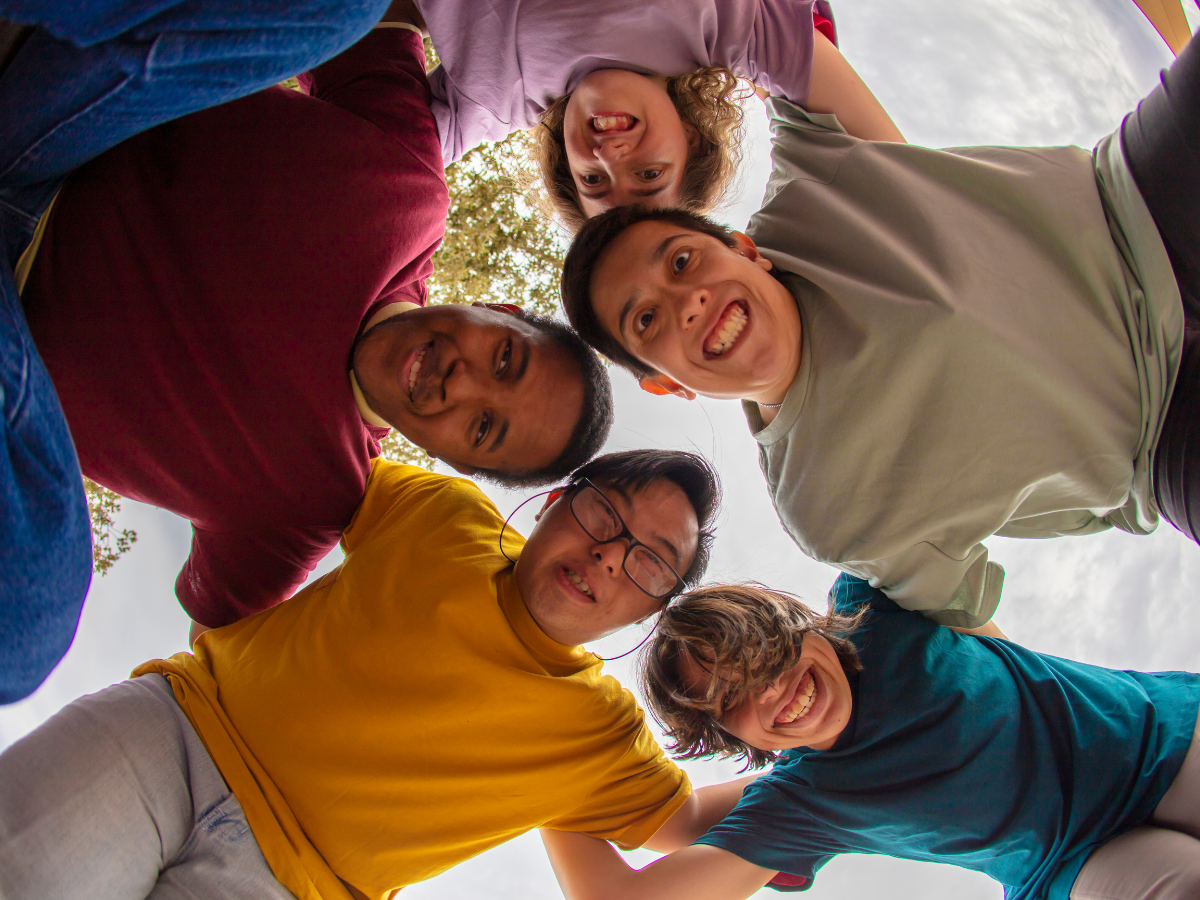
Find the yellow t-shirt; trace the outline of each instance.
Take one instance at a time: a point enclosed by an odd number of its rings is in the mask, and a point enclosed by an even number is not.
[[[242,807],[274,874],[301,900],[348,900],[353,890],[376,900],[536,827],[580,831],[630,847],[640,846],[680,807],[692,790],[686,777],[659,749],[633,696],[601,671],[603,662],[581,648],[559,645],[537,628],[517,590],[512,566],[497,549],[503,517],[472,482],[376,460],[361,507],[343,537],[344,564],[274,609],[202,635],[192,653],[150,662],[134,672],[166,674],[180,703]]]

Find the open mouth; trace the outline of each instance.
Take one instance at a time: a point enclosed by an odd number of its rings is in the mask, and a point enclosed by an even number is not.
[[[406,385],[410,400],[414,400],[415,391],[425,358],[430,348],[431,344],[427,344],[418,351],[413,361],[410,365],[407,376]]]
[[[780,726],[793,725],[811,711],[817,695],[817,686],[812,669],[808,669],[801,678],[792,699],[776,717],[774,721],[775,725]]]
[[[749,321],[748,309],[742,301],[734,301],[727,306],[704,341],[703,348],[706,357],[713,358],[725,355],[735,346]]]
[[[638,121],[635,117],[625,114],[592,115],[588,121],[593,132],[601,134],[620,133],[632,130]]]
[[[591,599],[595,599],[591,589],[585,579],[574,571],[564,566],[563,570],[568,580],[573,586],[576,589]]]

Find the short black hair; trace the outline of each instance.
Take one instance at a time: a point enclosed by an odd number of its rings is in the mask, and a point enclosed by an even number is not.
[[[522,314],[523,321],[542,332],[566,351],[579,369],[583,386],[583,395],[579,417],[564,449],[555,460],[538,469],[517,472],[477,469],[473,474],[510,488],[536,487],[563,480],[599,452],[610,432],[614,415],[611,384],[607,368],[601,360],[569,326],[548,316]]]
[[[577,469],[571,476],[572,482],[586,477],[599,486],[609,486],[630,492],[645,488],[658,479],[666,479],[681,488],[695,511],[698,525],[698,543],[692,562],[681,575],[686,587],[694,587],[707,569],[714,535],[714,521],[721,505],[721,487],[719,478],[713,466],[702,456],[687,451],[641,449],[606,454]]]
[[[616,207],[589,220],[575,236],[565,260],[561,284],[562,301],[568,320],[584,341],[601,354],[640,378],[659,374],[634,357],[601,324],[592,306],[591,287],[592,273],[600,257],[612,242],[629,227],[644,221],[662,221],[682,228],[711,236],[731,247],[736,246],[731,230],[701,215],[671,207],[655,208],[635,205]]]

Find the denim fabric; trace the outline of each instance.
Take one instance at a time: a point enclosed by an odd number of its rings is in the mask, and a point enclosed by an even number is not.
[[[0,703],[10,703],[33,692],[71,644],[92,571],[89,516],[74,447],[54,387],[28,332],[8,262],[0,258],[0,407],[3,413],[3,443],[0,447],[0,618]]]
[[[259,900],[293,900],[293,895],[275,879],[238,803],[161,675],[150,675],[112,686],[68,705],[38,729],[0,754],[0,897],[10,900],[86,897],[93,900],[185,900],[244,897]]]
[[[388,7],[390,0],[0,0],[0,18],[41,26],[29,37],[0,79],[0,396],[3,412],[0,459],[0,703],[11,703],[34,691],[70,646],[91,575],[90,524],[74,447],[53,386],[33,344],[11,273],[42,212],[70,171],[128,137],[167,120],[256,91],[333,56],[368,31]]]

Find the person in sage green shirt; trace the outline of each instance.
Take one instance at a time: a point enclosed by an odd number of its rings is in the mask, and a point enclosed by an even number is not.
[[[1037,148],[974,147],[939,150],[855,139],[832,116],[812,114],[779,98],[770,100],[773,170],[762,206],[744,236],[680,211],[613,210],[582,228],[565,261],[562,296],[572,324],[593,347],[633,372],[652,392],[743,399],[774,503],[785,528],[806,554],[867,580],[897,602],[948,626],[990,632],[1004,577],[982,542],[991,535],[1038,538],[1091,533],[1114,527],[1139,535],[1154,530],[1161,514],[1194,539],[1200,526],[1199,441],[1188,441],[1200,401],[1200,356],[1190,335],[1200,319],[1200,51],[1190,45],[1134,114],[1090,153],[1075,147]]]

